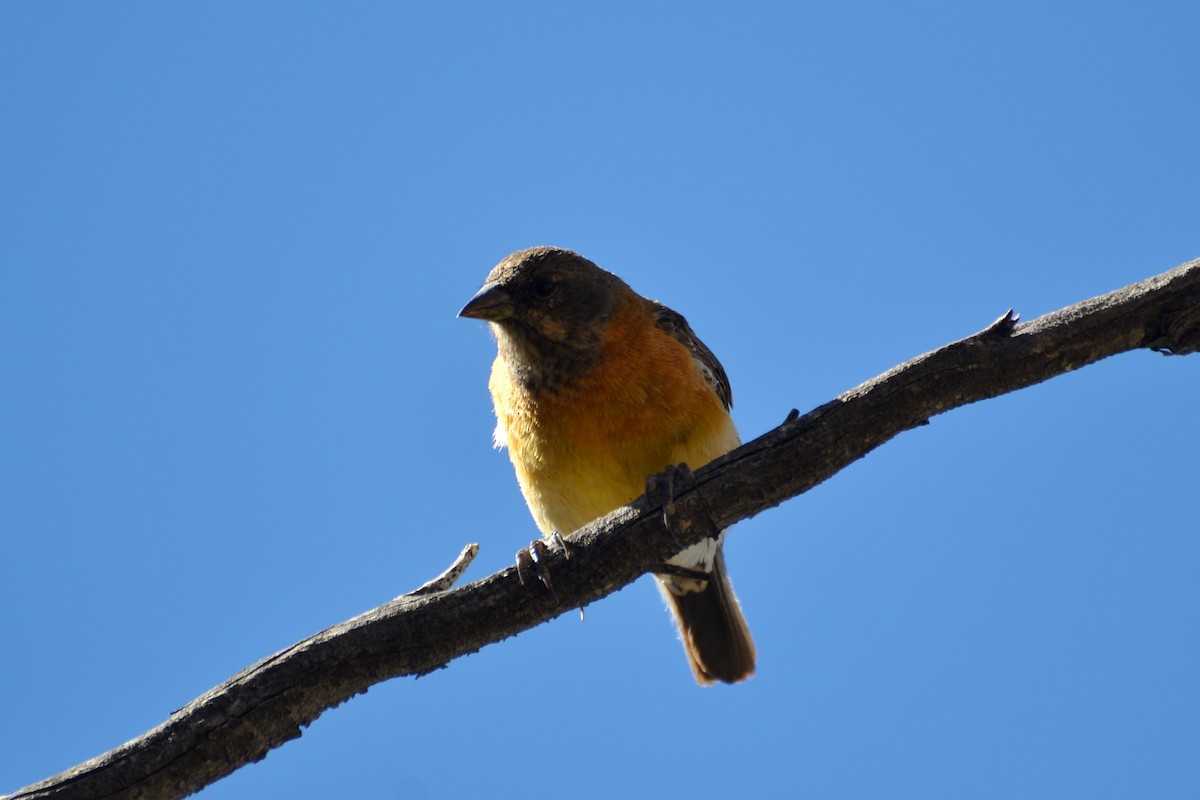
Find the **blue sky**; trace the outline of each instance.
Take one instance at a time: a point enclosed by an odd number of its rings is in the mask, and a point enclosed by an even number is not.
[[[984,327],[1011,306],[1028,319],[1200,257],[1200,112],[1195,3],[607,4],[586,10],[566,4],[0,4],[0,371],[0,604],[7,624],[0,667],[0,792],[8,792],[122,744],[254,660],[427,581],[470,540],[483,545],[471,579],[503,567],[534,532],[505,456],[491,449],[486,375],[494,347],[481,324],[454,318],[493,264],[513,249],[551,243],[574,248],[685,314],[731,375],[738,427],[749,439],[908,358]],[[648,578],[597,605],[461,660],[429,678],[387,682],[320,718],[302,737],[201,793],[201,798],[515,796],[533,789],[580,798],[665,797],[1196,797],[1200,720],[1200,551],[1196,510],[1200,361],[1133,352],[1013,395],[955,411],[904,435],[805,496],[738,526],[729,538],[728,563],[760,650],[759,676],[737,688],[698,689]]]

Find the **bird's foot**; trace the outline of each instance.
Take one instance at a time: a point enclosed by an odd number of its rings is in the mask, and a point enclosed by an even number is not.
[[[697,491],[698,504],[693,504],[689,512],[681,515],[676,500],[678,494],[697,488],[696,477],[686,464],[672,464],[657,475],[650,475],[646,480],[646,493],[652,502],[662,496],[662,523],[669,533],[677,539],[690,534],[697,525],[716,534],[716,524],[713,520],[713,514],[701,493]]]
[[[539,539],[532,542],[529,546],[518,551],[516,555],[516,563],[520,584],[526,585],[526,577],[532,572],[536,573],[539,580],[551,593],[555,600],[561,602],[553,586],[549,571],[546,565],[546,560],[550,552],[550,547],[544,539]],[[551,534],[551,541],[562,549],[564,557],[569,560],[572,556],[572,548],[560,534],[556,531]]]
[[[662,496],[663,523],[669,532],[678,539],[680,533],[685,534],[690,533],[693,522],[685,518],[677,531],[675,520],[679,512],[675,501],[677,488],[690,485],[694,487],[696,483],[694,475],[686,463],[675,465],[670,465],[661,473],[649,476],[646,481],[646,493],[653,500],[657,500],[658,496]]]

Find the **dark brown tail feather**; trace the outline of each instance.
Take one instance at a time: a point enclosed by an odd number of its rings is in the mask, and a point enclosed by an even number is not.
[[[679,593],[666,581],[659,581],[678,624],[688,660],[698,683],[708,685],[717,681],[736,683],[752,676],[755,670],[756,649],[738,603],[726,574],[723,553],[718,552],[711,578],[702,592]]]

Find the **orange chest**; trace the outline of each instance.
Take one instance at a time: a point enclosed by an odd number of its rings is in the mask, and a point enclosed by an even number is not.
[[[512,382],[501,359],[494,365],[491,386],[498,422],[497,441],[507,445],[522,491],[542,531],[569,532],[642,494],[646,477],[679,462],[697,468],[737,446],[738,437],[731,418],[683,348],[681,359],[660,359],[654,363],[628,363],[620,369],[601,363],[601,367],[563,391],[533,395]]]

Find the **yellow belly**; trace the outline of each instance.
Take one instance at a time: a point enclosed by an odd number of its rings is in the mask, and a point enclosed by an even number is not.
[[[699,376],[695,381],[676,381],[674,387],[642,379],[606,383],[603,387],[584,384],[564,394],[533,399],[504,381],[492,381],[498,419],[497,441],[506,444],[523,493],[538,526],[546,534],[557,531],[565,535],[645,493],[645,479],[673,464],[685,463],[694,470],[738,446],[738,434],[728,413]]]

